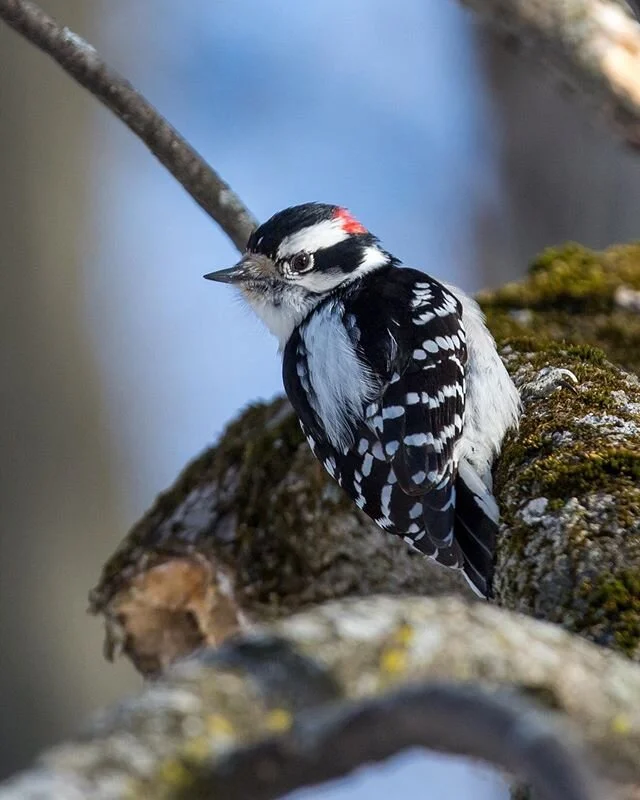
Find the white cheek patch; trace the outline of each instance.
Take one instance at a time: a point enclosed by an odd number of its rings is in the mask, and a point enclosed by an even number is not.
[[[343,220],[337,218],[322,221],[302,229],[282,240],[277,252],[277,260],[287,259],[295,254],[303,251],[311,253],[333,246],[349,238],[349,234],[343,229]]]

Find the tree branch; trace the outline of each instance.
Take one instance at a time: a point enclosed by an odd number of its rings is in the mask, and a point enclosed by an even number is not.
[[[587,763],[613,779],[640,781],[640,668],[632,662],[552,626],[481,603],[470,604],[449,597],[440,599],[379,597],[325,604],[178,664],[136,698],[106,712],[87,735],[49,751],[35,769],[1,787],[0,800],[23,800],[38,788],[41,796],[106,798],[135,797],[192,799],[207,796],[267,798],[297,786],[346,773],[366,758],[381,759],[412,744],[431,745],[439,750],[488,759],[537,781],[549,797],[594,797],[593,781],[577,766],[571,742],[584,739]],[[511,696],[485,694],[508,688],[542,704],[549,710],[540,717]]]
[[[93,47],[67,28],[60,25],[34,3],[27,0],[0,0],[0,16],[8,25],[50,56],[81,85],[88,90],[128,126],[178,181],[207,214],[215,220],[239,250],[243,251],[251,231],[257,226],[257,222],[232,189],[130,83],[106,65]]]
[[[524,776],[541,800],[587,800],[601,797],[596,781],[565,740],[559,727],[513,693],[490,693],[473,686],[437,684],[405,688],[376,700],[363,701],[300,714],[287,735],[270,738],[232,753],[228,758],[195,768],[187,797],[202,799],[223,796],[229,800],[273,800],[295,790],[343,777],[366,763],[379,762],[408,749],[416,747],[479,760],[518,776]]]
[[[640,23],[630,15],[622,0],[460,0],[466,5],[478,12],[494,30],[506,33],[534,54],[536,61],[546,63],[559,72],[581,95],[589,98],[605,115],[621,135],[633,146],[640,147]]]

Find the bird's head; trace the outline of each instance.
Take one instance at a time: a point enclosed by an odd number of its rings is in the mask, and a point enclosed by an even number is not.
[[[208,274],[206,279],[236,285],[248,303],[284,345],[294,329],[315,306],[340,286],[351,282],[374,270],[393,263],[393,259],[379,244],[378,240],[344,208],[330,204],[309,203],[281,210],[256,229],[251,235],[243,258],[233,267]]]

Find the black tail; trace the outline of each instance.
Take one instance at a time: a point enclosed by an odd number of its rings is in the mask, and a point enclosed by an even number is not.
[[[456,500],[455,537],[464,555],[463,571],[472,588],[483,597],[490,597],[493,576],[498,528],[498,509],[490,492],[470,465],[460,462],[456,486]]]

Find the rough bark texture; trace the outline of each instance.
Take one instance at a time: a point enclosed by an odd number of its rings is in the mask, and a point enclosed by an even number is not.
[[[246,779],[238,768],[238,753],[247,754],[246,747],[269,736],[282,735],[290,745],[289,757],[304,757],[305,747],[301,732],[309,734],[308,721],[337,704],[346,709],[363,700],[388,696],[400,687],[430,682],[481,683],[488,690],[512,687],[547,708],[560,743],[572,741],[578,731],[589,751],[586,763],[595,765],[603,775],[616,780],[640,780],[640,668],[629,660],[549,625],[481,603],[468,603],[452,598],[401,598],[379,597],[325,604],[282,621],[221,650],[180,664],[138,697],[105,714],[85,737],[50,751],[37,768],[0,789],[1,800],[34,797],[36,789],[62,800],[78,797],[107,798],[123,797],[184,798],[207,796],[236,797],[237,782]],[[265,757],[253,764],[265,785],[279,780],[278,766]],[[313,751],[313,737],[309,738],[307,753]]]
[[[107,654],[120,642],[142,672],[155,673],[179,655],[188,654],[197,643],[217,644],[232,632],[255,622],[283,618],[298,610],[332,599],[377,594],[440,594],[448,590],[468,592],[459,576],[430,565],[409,551],[405,543],[383,533],[354,506],[314,459],[286,400],[252,406],[230,425],[218,444],[194,461],[137,525],[106,566],[99,586],[91,595],[92,610],[105,613],[108,623]]]
[[[485,299],[485,306],[496,333],[512,337],[512,353],[506,356],[511,371],[520,382],[549,361],[572,369],[580,380],[579,393],[554,394],[543,403],[529,403],[519,434],[508,441],[496,471],[496,485],[504,520],[497,561],[495,596],[500,604],[544,618],[637,658],[640,632],[640,488],[640,385],[634,374],[621,371],[604,358],[604,353],[631,371],[640,368],[640,317],[629,303],[640,281],[640,248],[623,246],[599,255],[573,245],[565,250],[550,250],[534,264],[527,283],[507,286]],[[528,354],[524,337],[534,334]],[[577,344],[549,343],[547,337]]]

